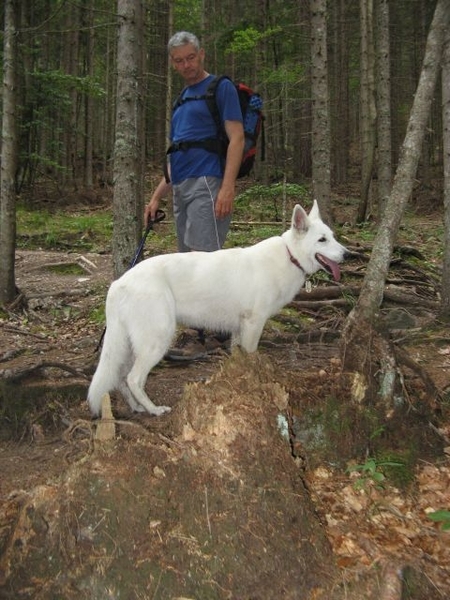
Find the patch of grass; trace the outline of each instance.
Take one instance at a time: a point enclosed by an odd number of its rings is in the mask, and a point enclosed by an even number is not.
[[[440,523],[442,531],[450,531],[450,510],[439,510],[428,514],[428,518],[434,522]]]
[[[110,246],[112,237],[112,213],[108,210],[91,213],[79,212],[51,212],[45,209],[35,210],[29,210],[20,205],[17,210],[17,247],[24,249],[34,249],[41,248],[52,249],[66,247],[77,250],[90,251]]]
[[[248,188],[237,196],[235,202],[234,217],[236,220],[271,221],[281,221],[283,217],[283,197],[286,201],[286,218],[290,221],[292,210],[295,204],[300,203],[306,210],[311,204],[310,196],[308,188],[302,185],[289,183],[285,185],[282,183],[276,183],[271,185],[254,185]]]
[[[367,458],[364,464],[353,465],[347,468],[347,473],[358,472],[360,475],[354,485],[355,489],[366,489],[369,482],[374,483],[377,488],[382,489],[387,476],[386,473],[386,469],[400,468],[404,467],[404,463],[391,461],[380,461],[374,458]]]
[[[92,309],[89,315],[89,320],[95,323],[100,325],[104,325],[105,321],[105,304],[103,301],[103,303],[99,305]]]
[[[176,237],[175,226],[171,224],[166,224],[164,225],[158,225],[155,230],[151,231],[147,238],[144,251],[144,259],[156,255],[177,252],[177,241]]]
[[[251,245],[269,237],[279,235],[283,232],[281,225],[253,225],[232,225],[225,244],[225,248],[244,246]]]
[[[84,269],[79,265],[75,263],[69,263],[65,264],[60,264],[50,265],[46,268],[53,273],[63,275],[78,275],[80,276],[85,275]]]

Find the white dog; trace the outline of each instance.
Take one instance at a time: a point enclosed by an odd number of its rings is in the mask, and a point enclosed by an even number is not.
[[[159,415],[170,410],[168,406],[156,406],[146,395],[144,388],[150,370],[164,357],[174,337],[177,324],[231,333],[231,346],[238,345],[247,352],[255,352],[266,320],[291,301],[304,284],[306,277],[322,268],[331,273],[337,281],[341,275],[338,264],[344,259],[347,249],[336,241],[330,228],[321,220],[317,204],[315,200],[309,215],[297,204],[293,210],[291,228],[280,236],[272,237],[247,248],[236,248],[207,252],[176,253],[152,257],[141,262],[112,283],[106,298],[106,332],[100,360],[89,389],[88,402],[93,415],[100,414],[103,394],[116,389],[123,395],[133,410]]]

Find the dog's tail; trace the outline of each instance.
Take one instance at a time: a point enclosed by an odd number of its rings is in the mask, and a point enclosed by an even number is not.
[[[107,393],[118,388],[123,378],[131,355],[131,351],[127,337],[124,333],[120,317],[119,315],[114,318],[108,319],[108,309],[110,309],[110,298],[108,298],[106,310],[107,318],[107,325],[100,358],[97,368],[90,385],[88,393],[88,404],[92,414],[98,416],[101,411],[102,398]]]

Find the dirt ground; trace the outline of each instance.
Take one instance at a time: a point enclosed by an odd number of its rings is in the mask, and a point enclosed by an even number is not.
[[[450,510],[450,423],[442,406],[448,403],[450,376],[450,338],[445,327],[436,325],[432,307],[386,307],[385,315],[417,364],[429,374],[441,394],[429,413],[416,415],[416,427],[431,432],[416,454],[410,473],[396,479],[393,466],[381,484],[360,468],[348,473],[346,459],[339,461],[339,445],[346,433],[336,425],[336,456],[322,449],[319,416],[333,420],[334,382],[339,373],[338,331],[344,317],[338,308],[330,308],[322,318],[323,337],[311,336],[313,317],[299,327],[291,313],[266,325],[257,362],[247,363],[218,347],[193,362],[164,361],[149,377],[148,390],[154,402],[175,407],[170,417],[133,417],[120,398],[113,397],[112,406],[116,422],[116,441],[99,448],[94,440],[95,428],[85,402],[87,387],[97,361],[102,325],[93,323],[92,316],[101,307],[112,272],[110,256],[40,251],[17,251],[17,284],[24,296],[0,322],[0,382],[2,423],[0,430],[0,598],[255,598],[380,598],[384,600],[450,598],[450,534],[427,516],[435,510]],[[210,536],[221,523],[221,547],[230,546],[230,556],[215,559],[210,537],[195,533],[195,522],[188,536],[175,517],[190,503],[199,504],[199,522],[207,523]],[[421,375],[406,369],[405,390],[413,414],[424,393]],[[240,514],[231,522],[225,506],[230,497],[239,497]],[[301,504],[315,522],[307,525],[297,513]],[[279,497],[266,481],[278,482],[284,491]],[[133,582],[124,579],[131,562],[136,576]],[[370,457],[370,443],[365,455],[354,459],[356,467]],[[414,430],[405,428],[398,437],[414,438]],[[193,414],[193,397],[205,412]],[[265,408],[262,412],[254,401],[255,392]],[[246,473],[231,473],[237,463]],[[309,539],[306,555],[300,540]],[[202,455],[201,476],[195,462]],[[130,475],[139,474],[143,488]],[[268,469],[274,459],[279,469]]]

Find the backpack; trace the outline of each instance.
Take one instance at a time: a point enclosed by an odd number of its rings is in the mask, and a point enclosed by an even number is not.
[[[264,118],[262,111],[263,101],[261,96],[244,83],[234,83],[238,94],[243,120],[245,139],[244,151],[240,168],[237,178],[241,178],[249,174],[254,164],[257,150],[257,143],[260,133],[262,133],[261,160],[265,158],[265,146],[263,122]],[[217,138],[197,141],[185,141],[171,144],[166,154],[179,150],[187,149],[193,147],[202,147],[209,151],[218,153],[224,161],[226,156],[229,141],[222,123],[216,100],[216,90],[221,80],[228,77],[224,75],[212,79],[204,95],[182,98],[184,89],[173,104],[173,112],[185,102],[192,100],[205,100],[217,127]],[[168,180],[166,172],[166,180]]]

